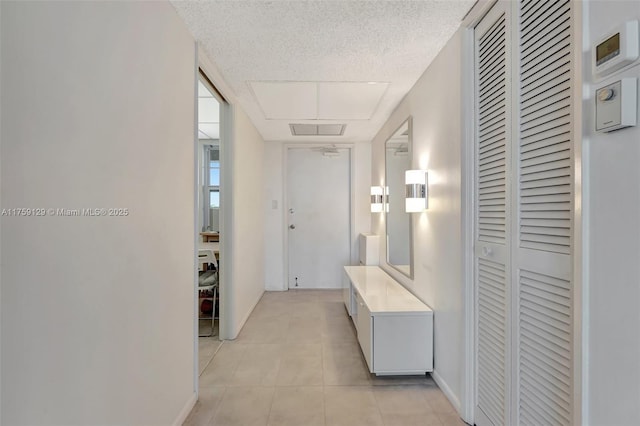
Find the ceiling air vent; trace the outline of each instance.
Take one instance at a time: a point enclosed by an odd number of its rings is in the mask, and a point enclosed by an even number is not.
[[[346,124],[294,124],[289,124],[292,135],[297,136],[342,136],[346,127]]]

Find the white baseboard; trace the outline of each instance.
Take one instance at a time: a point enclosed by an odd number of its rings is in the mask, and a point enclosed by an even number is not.
[[[441,390],[449,400],[456,410],[458,414],[462,417],[461,412],[462,412],[461,408],[461,404],[459,400],[456,396],[452,391],[444,379],[438,374],[435,369],[431,374],[434,380]]]
[[[281,286],[266,284],[265,287],[265,291],[276,292],[281,292],[289,290],[285,287],[281,285]]]
[[[183,409],[181,410],[176,419],[172,424],[175,426],[181,426],[184,422],[195,405],[197,401],[197,394],[194,392],[188,400]]]

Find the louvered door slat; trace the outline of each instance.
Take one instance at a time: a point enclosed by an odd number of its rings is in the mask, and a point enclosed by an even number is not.
[[[544,182],[551,182],[555,179],[562,178],[571,177],[570,173],[570,169],[563,167],[550,170],[545,170],[538,172],[532,172],[525,174],[521,175],[521,181],[523,185],[526,184],[528,185],[532,183],[536,186],[540,186],[544,184]]]
[[[537,226],[552,227],[563,228],[567,226],[566,221],[561,219],[535,219],[521,218],[521,224],[524,226]]]
[[[551,392],[558,396],[564,403],[570,403],[570,387],[566,386],[558,387],[553,383],[548,380],[553,376],[547,371],[543,371],[542,374],[525,369],[522,373],[523,378],[530,383],[534,383],[541,388],[545,388],[546,392]]]
[[[481,79],[480,82],[480,94],[482,95],[486,94],[493,93],[495,89],[504,87],[505,81],[503,75],[496,73],[496,75],[490,75],[487,80]]]
[[[559,39],[564,39],[563,32],[566,31],[566,25],[562,25],[571,18],[565,14],[559,15],[561,16],[556,16],[553,21],[548,23],[545,33],[543,37],[537,39],[532,37],[521,43],[521,48],[525,49],[529,48],[534,41],[540,42],[544,43],[550,40]]]
[[[485,146],[483,146],[482,150],[479,150],[479,156],[482,157],[488,154],[491,155],[497,152],[504,152],[504,137],[499,136],[492,139],[486,140]]]
[[[521,116],[526,119],[526,116],[540,109],[545,108],[570,97],[570,87],[566,86],[557,87],[528,102],[527,104],[521,103]]]
[[[531,164],[533,165],[528,166],[522,170],[523,175],[545,172],[550,171],[559,170],[558,173],[571,173],[567,170],[570,169],[572,165],[570,157],[565,159],[559,159],[545,163]]]
[[[489,121],[499,117],[504,117],[505,112],[504,107],[504,105],[497,105],[493,110],[489,111],[484,115],[482,116],[482,120],[485,121]]]
[[[505,136],[506,130],[505,122],[506,82],[506,59],[505,46],[506,40],[505,19],[502,15],[484,34],[478,41],[478,101],[480,112],[478,119],[478,178],[492,176],[492,179],[479,182],[477,200],[480,208],[476,220],[479,238],[493,242],[503,240],[505,236],[505,229],[503,224],[497,223],[490,225],[482,221],[484,211],[500,211],[495,209],[483,210],[483,207],[498,206],[503,210],[506,193],[502,190],[496,192],[496,188],[506,188],[505,177],[503,173],[506,160]]]
[[[559,17],[568,13],[568,9],[567,4],[569,0],[553,0],[551,1],[540,1],[539,3],[543,5],[543,7],[537,11],[526,16],[524,15],[521,16],[521,44],[527,43],[530,39],[543,37],[549,30],[550,24],[559,18]]]
[[[547,186],[567,185],[571,185],[571,177],[566,175],[559,175],[561,176],[550,177],[546,179],[532,179],[522,180],[521,188],[525,190],[531,188],[539,188]]]
[[[480,92],[484,92],[483,88],[485,88],[490,84],[497,79],[504,79],[505,61],[504,54],[503,56],[498,56],[491,62],[486,65],[490,68],[484,74],[480,76]]]
[[[526,160],[542,156],[551,154],[558,151],[563,151],[570,152],[571,146],[571,142],[568,140],[565,141],[557,141],[554,143],[545,143],[545,141],[541,141],[541,143],[535,145],[531,145],[526,146],[526,149],[521,150],[521,159]]]
[[[558,61],[550,66],[537,67],[531,70],[531,73],[527,75],[523,75],[521,81],[523,93],[528,93],[530,89],[538,87],[542,83],[563,74],[568,69],[570,69],[570,62],[569,58],[566,58],[562,61]]]
[[[477,264],[478,284],[478,363],[479,370],[478,405],[494,424],[504,424],[505,396],[505,353],[506,337],[505,333],[506,311],[505,277],[504,266],[480,259]]]
[[[528,197],[527,200],[532,200],[529,197],[548,195],[566,194],[570,194],[571,190],[571,184],[559,185],[549,185],[548,182],[543,182],[539,185],[548,184],[543,186],[539,186],[527,189],[521,189],[521,197]]]
[[[569,131],[561,133],[543,138],[530,138],[527,140],[522,140],[520,146],[520,151],[522,155],[526,155],[529,151],[547,147],[562,143],[571,141],[571,136]]]
[[[480,112],[479,116],[482,121],[493,118],[496,114],[504,113],[505,109],[505,108],[504,104],[499,102],[499,100],[489,108],[486,108],[484,111]]]
[[[539,87],[535,90],[527,93],[522,97],[522,102],[523,108],[529,108],[533,111],[526,111],[527,115],[521,115],[527,124],[531,118],[531,117],[528,113],[542,109],[553,105],[557,105],[559,98],[565,98],[568,96],[569,86],[569,81],[566,75],[562,75],[560,79],[549,82],[543,87]],[[559,96],[556,98],[549,98],[550,93],[556,95],[556,91]]]
[[[532,346],[526,343],[522,343],[522,348],[524,350],[520,357],[527,360],[523,363],[529,366],[528,368],[534,368],[540,372],[545,371],[556,381],[558,386],[563,386],[570,387],[570,368],[563,364],[567,361],[558,356],[556,359],[556,355],[540,346]]]
[[[482,101],[479,105],[479,110],[480,118],[489,111],[498,106],[502,106],[505,94],[504,90],[500,89],[500,90],[494,93],[490,96],[488,96],[484,99]]]
[[[549,105],[556,101],[569,95],[571,89],[569,80],[555,86],[544,92],[540,92],[534,96],[531,95],[521,101],[521,110],[525,113],[529,112],[528,109],[539,109],[540,107]]]
[[[529,405],[534,412],[539,418],[534,425],[538,426],[542,425],[566,425],[570,424],[569,415],[568,411],[564,409],[563,405],[551,399],[547,394],[540,392],[538,387],[529,383],[523,379],[522,384],[523,396],[526,398],[524,404]]]

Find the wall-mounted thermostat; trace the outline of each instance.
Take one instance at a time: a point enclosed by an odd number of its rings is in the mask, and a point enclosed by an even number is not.
[[[600,38],[592,47],[593,67],[593,74],[597,77],[602,77],[612,73],[637,60],[640,55],[640,47],[639,24],[637,20],[628,21],[616,27],[614,30]]]
[[[596,90],[596,131],[608,132],[631,126],[635,126],[637,121],[637,78],[625,78],[600,88]]]

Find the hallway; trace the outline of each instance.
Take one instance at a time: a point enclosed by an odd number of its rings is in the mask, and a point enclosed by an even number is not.
[[[369,374],[357,343],[354,329],[344,307],[340,290],[287,291],[264,293],[236,341],[225,341],[200,377],[200,397],[184,425],[290,425],[295,426],[334,425],[437,426],[464,425],[449,402],[430,377],[376,377]]]

